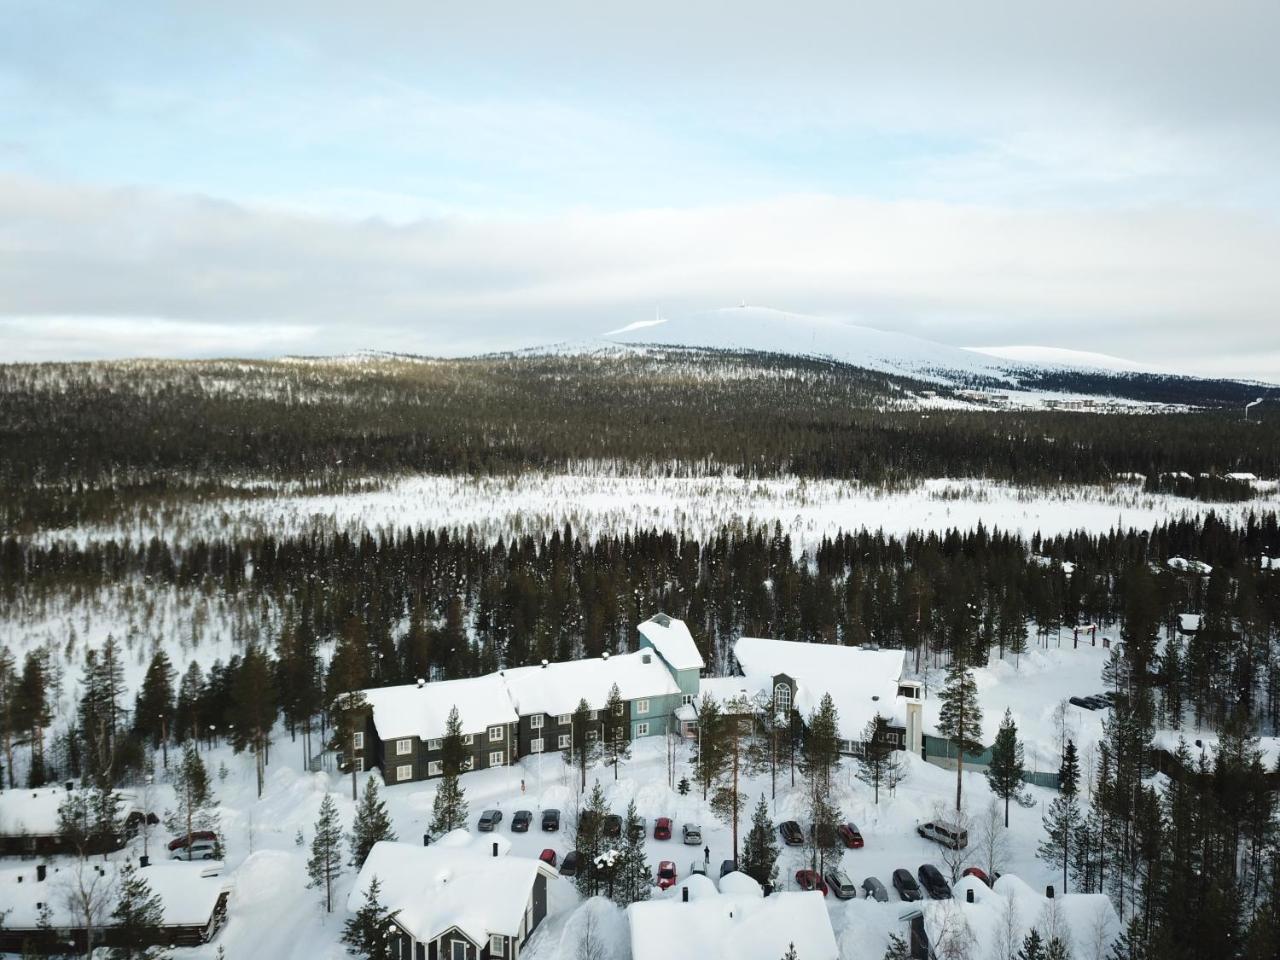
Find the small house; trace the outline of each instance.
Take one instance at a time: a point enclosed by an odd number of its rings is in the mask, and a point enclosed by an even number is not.
[[[16,856],[29,857],[72,852],[70,845],[60,834],[59,811],[69,794],[77,788],[69,781],[64,785],[22,789],[0,790],[0,856]],[[141,824],[144,816],[133,793],[116,790],[120,816],[125,828],[124,834],[114,837],[108,845],[108,850],[120,849]],[[149,817],[155,823],[155,814]],[[99,848],[92,852],[105,852]]]

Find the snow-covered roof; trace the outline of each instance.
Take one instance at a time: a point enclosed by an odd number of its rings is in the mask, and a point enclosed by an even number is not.
[[[122,865],[119,861],[94,859],[83,861],[68,858],[56,860],[48,865],[46,880],[38,882],[36,865],[32,863],[0,871],[0,888],[4,889],[5,926],[18,929],[35,928],[39,923],[40,903],[48,904],[53,913],[53,925],[60,927],[83,926],[83,918],[73,917],[67,907],[67,893],[79,870],[96,871],[102,869],[102,885],[115,884]],[[162,902],[163,926],[203,926],[209,922],[221,894],[230,888],[228,880],[220,875],[223,865],[217,862],[189,863],[178,861],[160,861],[138,871]]]
[[[1201,623],[1201,619],[1200,615],[1192,614],[1179,614],[1179,627],[1183,632],[1192,633],[1199,630]]]
[[[838,713],[840,738],[851,740],[860,740],[868,723],[877,713],[888,719],[901,721],[905,716],[905,701],[897,696],[905,652],[899,649],[874,650],[858,647],[743,637],[734,644],[735,656],[745,675],[746,686],[767,690],[774,675],[785,674],[795,680],[797,688],[794,706],[804,717],[816,709],[825,694],[830,693]]]
[[[1202,561],[1175,556],[1168,559],[1167,565],[1172,569],[1183,571],[1197,572],[1206,575],[1212,573],[1212,566]]]
[[[1256,474],[1249,472],[1228,472],[1225,477],[1230,480],[1245,482],[1255,482],[1259,479]]]
[[[706,666],[684,621],[670,617],[662,612],[639,625],[638,632],[657,651],[673,670],[702,669]]]
[[[623,700],[680,694],[680,690],[668,669],[653,652],[642,650],[634,653],[506,670],[504,677],[511,701],[520,715],[543,713],[554,715],[572,713],[584,698],[593,709],[601,709],[607,701],[611,687],[616,684]]]
[[[0,791],[0,836],[54,836],[59,833],[58,810],[68,793],[63,786],[5,790]],[[136,796],[129,791],[116,790],[115,795],[120,799],[120,811],[123,816],[137,809]]]
[[[458,829],[427,847],[398,842],[377,842],[361,869],[347,901],[348,911],[358,912],[374,875],[380,880],[382,905],[389,911],[398,910],[397,922],[418,941],[430,941],[454,926],[476,943],[484,946],[489,935],[517,936],[539,872],[553,878],[556,872],[539,860],[506,855],[510,845],[498,844],[498,856],[493,856],[493,841]]]
[[[735,700],[744,699],[749,703],[769,690],[768,677],[738,677],[725,677],[705,678],[700,681],[698,702],[707,696],[721,707]]]
[[[1185,741],[1192,755],[1193,761],[1198,761],[1201,749],[1194,744],[1199,739],[1210,762],[1219,746],[1219,734],[1209,731],[1157,729],[1152,733],[1152,744],[1156,747],[1175,754],[1181,741]],[[1280,759],[1280,737],[1266,736],[1257,738],[1263,765],[1269,770],[1275,769],[1277,763]]]
[[[637,960],[779,960],[794,942],[797,956],[805,960],[836,960],[838,953],[830,919],[823,896],[817,892],[784,892],[765,898],[750,894],[721,894],[682,901],[677,884],[671,896],[636,903],[628,907],[632,959]]]
[[[375,726],[381,739],[416,736],[425,739],[441,738],[445,735],[449,713],[456,705],[464,733],[478,733],[493,725],[513,723],[518,719],[502,677],[496,673],[479,677],[427,683],[420,687],[415,684],[369,689],[362,692],[372,709]]]

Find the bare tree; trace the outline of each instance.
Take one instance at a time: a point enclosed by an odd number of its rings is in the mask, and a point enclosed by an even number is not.
[[[1059,750],[1059,758],[1065,751],[1069,722],[1069,701],[1064,698],[1055,705],[1052,715],[1052,721],[1054,728],[1059,734],[1060,743]]]
[[[1094,916],[1086,929],[1085,960],[1105,960],[1116,935],[1116,925],[1114,913],[1109,903],[1101,901],[1096,904]]]
[[[1069,927],[1060,906],[1060,899],[1055,897],[1046,900],[1038,921],[1036,925],[1046,945],[1053,939],[1058,939],[1065,945],[1070,954],[1072,945]]]
[[[1016,960],[1023,938],[1022,923],[1016,901],[1012,895],[1004,898],[998,914],[996,928],[991,953],[991,960]]]
[[[997,873],[1001,871],[1009,856],[1009,845],[1008,832],[1003,822],[1003,815],[997,801],[993,799],[983,811],[977,821],[976,838],[979,853],[988,876],[993,882]]]
[[[593,902],[589,899],[580,910],[583,915],[582,935],[579,940],[575,960],[610,960],[608,949],[599,935]]]
[[[936,904],[934,909],[926,913],[925,925],[933,952],[941,960],[970,960],[976,943],[976,939],[962,911],[955,900],[948,900]]]
[[[82,856],[68,872],[62,884],[63,901],[69,912],[84,927],[86,942],[85,956],[92,959],[97,944],[98,933],[105,924],[117,901],[116,886],[117,874],[115,870],[92,863]]]
[[[934,803],[933,822],[947,824],[958,832],[970,832],[973,825],[972,818],[964,811],[950,808],[940,800]],[[943,844],[940,848],[940,856],[950,875],[951,884],[958,882],[968,856],[967,847],[956,849]]]

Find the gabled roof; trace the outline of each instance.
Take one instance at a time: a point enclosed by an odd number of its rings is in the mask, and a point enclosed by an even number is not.
[[[662,612],[637,626],[639,633],[659,654],[673,670],[703,669],[706,665],[684,621],[670,617]]]
[[[458,829],[427,847],[398,842],[378,842],[372,849],[346,902],[349,912],[359,911],[374,875],[380,880],[382,905],[389,911],[399,911],[396,921],[418,941],[431,941],[453,927],[480,946],[490,934],[517,936],[538,874],[554,878],[555,872],[540,860],[506,855],[510,845],[498,842],[498,856],[492,855],[494,842]]]
[[[496,673],[481,677],[431,682],[420,687],[415,684],[367,689],[362,692],[372,709],[374,723],[380,738],[386,740],[402,737],[418,736],[424,740],[445,737],[449,712],[457,706],[463,733],[479,733],[489,726],[513,723],[518,719],[502,677]]]
[[[898,696],[898,683],[903,669],[904,653],[901,649],[874,650],[857,647],[742,637],[734,645],[735,656],[745,675],[746,688],[771,689],[771,677],[784,673],[796,681],[797,688],[794,705],[803,718],[818,706],[825,694],[830,693],[838,714],[840,738],[860,741],[869,721],[878,713],[887,719],[901,721],[905,716],[904,702]]]
[[[632,960],[776,960],[785,955],[793,942],[800,960],[837,960],[838,951],[824,897],[818,892],[782,892],[764,899],[757,893],[707,895],[682,902],[679,883],[666,896],[628,906]]]
[[[555,715],[572,713],[583,698],[592,709],[603,709],[613,685],[617,684],[622,699],[630,700],[680,694],[680,690],[670,672],[657,656],[644,649],[634,653],[538,666],[506,669],[504,677],[511,699],[520,715],[539,713]]]

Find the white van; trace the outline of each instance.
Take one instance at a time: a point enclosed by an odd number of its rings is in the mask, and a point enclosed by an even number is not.
[[[966,849],[968,843],[968,835],[966,830],[956,825],[941,821],[926,823],[917,827],[917,833],[922,837],[956,850]]]

